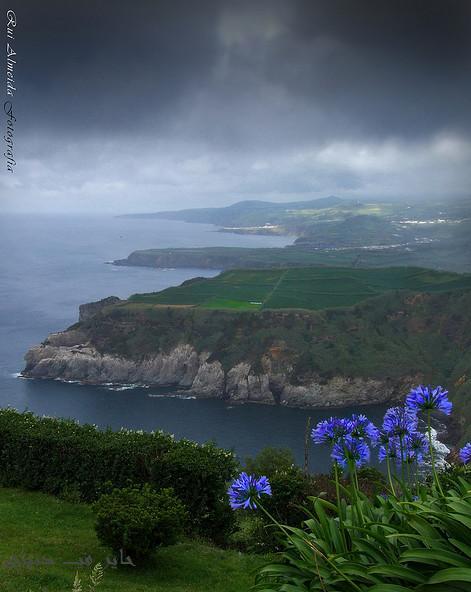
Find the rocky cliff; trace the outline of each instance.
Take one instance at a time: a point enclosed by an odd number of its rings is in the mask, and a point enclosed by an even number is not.
[[[266,310],[258,312],[235,312],[173,306],[138,304],[111,298],[81,308],[79,322],[63,332],[51,334],[43,343],[32,348],[26,355],[25,377],[70,380],[93,384],[165,385],[184,389],[199,397],[223,398],[235,402],[254,402],[301,407],[336,407],[391,402],[401,399],[411,384],[420,382],[444,384],[452,390],[466,387],[470,365],[470,292],[430,294],[390,293],[350,308],[319,311],[291,310]]]
[[[86,334],[75,329],[63,332],[51,334],[43,343],[30,349],[26,355],[26,367],[22,375],[33,378],[71,380],[94,384],[170,385],[185,388],[198,397],[222,398],[237,402],[254,402],[302,407],[318,407],[355,405],[390,402],[403,396],[404,381],[396,382],[337,376],[327,380],[310,380],[298,385],[291,384],[286,373],[272,373],[269,360],[265,359],[263,372],[256,372],[249,362],[240,362],[226,371],[219,360],[210,361],[212,352],[197,352],[191,344],[180,344],[167,353],[161,352],[138,361],[127,358],[100,352],[87,340]]]

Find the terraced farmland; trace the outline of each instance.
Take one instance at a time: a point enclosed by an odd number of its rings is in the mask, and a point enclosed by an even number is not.
[[[471,274],[456,274],[419,268],[397,267],[374,269],[329,268],[300,268],[261,270],[234,270],[225,272],[214,278],[208,279],[198,278],[185,282],[180,286],[167,289],[160,292],[134,295],[130,298],[130,302],[154,305],[184,305],[215,309],[251,310],[286,308],[298,308],[315,310],[336,307],[351,306],[361,301],[389,291],[406,290],[417,292],[439,292],[463,289],[471,289]]]

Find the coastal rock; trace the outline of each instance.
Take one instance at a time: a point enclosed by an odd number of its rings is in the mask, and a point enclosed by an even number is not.
[[[219,361],[209,362],[205,361],[203,356],[202,362],[194,379],[191,386],[191,390],[195,395],[200,396],[216,398],[221,397],[224,392],[225,373],[221,364]]]
[[[373,403],[381,403],[399,400],[404,393],[394,385],[378,380],[337,376],[323,383],[313,381],[301,386],[286,384],[283,389],[280,396],[280,403],[287,406],[297,407],[320,406],[325,407],[336,406],[365,405]]]
[[[268,374],[254,374],[250,364],[244,362],[238,364],[229,370],[227,374],[226,387],[226,395],[231,401],[238,402],[260,402],[274,404],[275,400],[273,394],[270,389],[270,382]]]

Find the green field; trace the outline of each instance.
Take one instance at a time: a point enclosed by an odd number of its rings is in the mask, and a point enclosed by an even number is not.
[[[420,292],[440,292],[471,288],[471,274],[457,274],[418,268],[397,267],[376,269],[326,268],[298,268],[267,270],[238,270],[228,271],[210,279],[199,278],[160,292],[134,295],[130,298],[130,302],[135,303],[159,305],[187,305],[215,309],[255,310],[285,308],[295,308],[317,310],[328,308],[351,306],[364,300],[390,291],[405,290]]]
[[[95,535],[93,515],[90,506],[83,504],[72,504],[48,495],[13,489],[0,488],[0,592],[70,592],[77,568],[83,580],[83,591],[88,590],[86,578],[90,572],[89,567],[79,567],[69,564],[90,556],[94,564],[100,561],[105,568],[104,580],[96,592],[240,592],[249,589],[253,582],[253,572],[264,560],[260,557],[244,555],[234,551],[224,551],[198,542],[188,542],[159,550],[151,561],[146,565],[110,567],[105,559],[112,554],[108,549],[101,547]]]

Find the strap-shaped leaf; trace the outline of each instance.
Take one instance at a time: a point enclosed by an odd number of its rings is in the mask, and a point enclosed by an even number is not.
[[[449,568],[441,570],[436,573],[428,580],[427,584],[436,584],[448,582],[459,581],[471,582],[471,568],[462,567],[460,568]]]
[[[368,569],[368,573],[382,575],[388,577],[392,577],[399,578],[411,582],[421,584],[425,582],[427,578],[416,570],[409,568],[397,565],[383,565],[381,566],[376,566]]]
[[[411,589],[409,588],[404,587],[400,585],[392,584],[384,584],[383,583],[375,585],[368,590],[368,592],[411,592]]]
[[[413,549],[411,550],[407,550],[402,553],[399,561],[400,563],[415,562],[423,563],[436,566],[442,564],[448,564],[457,567],[466,567],[469,563],[469,562],[456,553],[448,551],[442,550],[437,551],[429,549]]]

